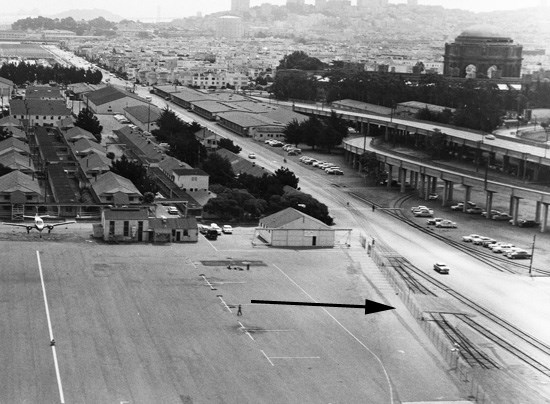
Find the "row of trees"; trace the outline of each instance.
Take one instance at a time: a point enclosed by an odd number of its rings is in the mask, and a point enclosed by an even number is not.
[[[79,36],[87,34],[96,35],[103,35],[112,33],[116,30],[117,24],[113,22],[107,21],[104,17],[99,17],[88,21],[84,20],[77,21],[70,17],[59,19],[57,18],[53,19],[40,16],[35,18],[29,17],[15,21],[12,25],[12,30],[20,30],[24,31],[29,30],[33,31],[44,30],[52,30],[56,29],[61,30],[68,30],[74,32]]]
[[[339,145],[348,133],[348,128],[344,121],[332,110],[330,117],[326,119],[322,120],[312,116],[307,120],[300,122],[294,120],[286,126],[284,131],[286,143],[297,145],[301,143],[304,143],[313,148],[318,147],[329,152],[335,147]]]
[[[330,102],[342,99],[350,99],[393,108],[399,103],[411,100],[448,107],[449,111],[439,115],[422,113],[421,118],[489,132],[496,128],[507,111],[522,111],[526,108],[550,108],[550,82],[536,81],[522,86],[521,90],[511,89],[502,91],[494,81],[476,80],[453,80],[437,74],[422,74],[413,82],[409,76],[392,73],[374,72],[347,69],[340,64],[324,72],[321,77],[307,73],[303,65],[293,61],[306,59],[306,54],[294,52],[283,59],[279,67],[290,66],[297,70],[276,75],[275,80],[270,90],[275,99],[293,99]],[[453,114],[450,109],[456,109]]]
[[[58,64],[50,67],[41,65],[31,64],[22,62],[16,65],[14,64],[2,64],[0,67],[0,76],[9,79],[19,86],[28,83],[36,82],[46,84],[52,81],[66,85],[73,83],[86,82],[92,84],[96,84],[100,83],[103,77],[101,71],[94,71],[90,69],[80,69],[73,66],[69,67],[65,67]]]

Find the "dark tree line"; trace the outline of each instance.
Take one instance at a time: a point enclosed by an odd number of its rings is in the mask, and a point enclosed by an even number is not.
[[[333,148],[339,145],[348,134],[348,128],[345,122],[333,110],[329,118],[321,120],[312,115],[307,121],[299,122],[295,120],[291,121],[286,127],[284,131],[286,143],[297,145],[301,143],[304,143],[313,148],[318,147],[326,150],[330,152]]]
[[[427,114],[422,111],[421,118],[489,132],[496,128],[508,111],[520,112],[527,108],[550,108],[550,83],[539,80],[523,85],[521,89],[500,90],[495,82],[483,80],[452,80],[438,74],[422,74],[418,80],[413,83],[408,75],[401,75],[393,73],[371,72],[347,69],[337,64],[339,66],[326,71],[323,75],[323,81],[311,76],[300,70],[278,73],[270,90],[275,99],[292,99],[330,102],[343,99],[350,99],[393,108],[400,102],[415,101],[443,106],[456,111],[452,115],[447,112],[440,114]],[[282,59],[281,64],[294,60],[295,55],[291,54]],[[418,71],[422,66],[417,66]]]
[[[151,178],[147,176],[147,169],[138,162],[134,162],[127,159],[127,158],[124,154],[120,159],[112,162],[111,167],[111,171],[116,174],[126,178],[131,181],[142,194],[151,193],[155,194],[158,190],[158,186]]]
[[[102,142],[101,141],[101,133],[103,128],[98,119],[93,113],[92,111],[87,108],[83,108],[79,113],[75,122],[75,126],[79,127],[86,130],[94,135],[98,143]]]
[[[199,131],[201,127],[198,123],[194,122],[191,124],[185,122],[180,118],[171,110],[166,107],[162,112],[157,121],[159,128],[152,131],[152,133],[159,142],[169,143],[170,148],[167,154],[194,167],[200,166],[198,164],[206,158],[206,150],[195,137],[195,133]]]
[[[101,17],[96,18],[89,21],[83,20],[77,21],[70,17],[59,19],[57,18],[53,19],[40,16],[35,18],[29,17],[15,21],[12,25],[12,30],[29,30],[33,31],[44,30],[52,30],[56,29],[61,30],[68,30],[74,32],[79,36],[87,34],[92,35],[102,35],[112,31],[116,30],[116,23],[108,21],[105,18]]]
[[[79,69],[73,66],[69,67],[64,67],[58,64],[51,67],[39,65],[29,64],[22,62],[17,65],[11,64],[3,64],[0,68],[0,76],[9,79],[19,86],[28,83],[32,83],[36,82],[46,84],[52,81],[57,83],[68,84],[83,82],[93,84],[97,84],[101,82],[103,76],[99,70],[95,71],[88,69]]]

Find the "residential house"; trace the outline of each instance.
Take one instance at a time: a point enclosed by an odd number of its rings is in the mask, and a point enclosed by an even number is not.
[[[208,150],[218,150],[218,144],[219,140],[223,138],[223,137],[214,132],[207,128],[203,127],[199,130],[195,134],[196,139]]]
[[[25,204],[34,204],[40,201],[42,194],[38,180],[30,176],[19,171],[13,171],[0,177],[0,215],[3,217],[11,217],[11,219],[21,219],[24,212]]]
[[[82,139],[85,139],[92,142],[96,142],[96,137],[90,132],[77,126],[69,129],[63,132],[63,135],[67,143],[74,143]]]
[[[65,100],[61,93],[59,88],[47,85],[48,86],[28,86],[25,91],[25,99],[28,100],[34,99],[35,100]]]
[[[139,204],[142,195],[131,181],[121,176],[109,171],[97,177],[95,181],[91,185],[91,192],[100,203],[118,205]]]
[[[14,137],[10,137],[1,141],[0,142],[0,156],[5,154],[14,152],[24,156],[30,156],[30,149],[28,144]]]
[[[173,182],[180,188],[184,191],[191,193],[199,191],[208,191],[209,185],[209,175],[202,170],[194,168],[180,168],[173,170],[171,175],[169,175]]]
[[[28,175],[32,175],[36,171],[32,160],[30,156],[25,156],[15,151],[11,151],[0,155],[0,166],[4,166],[13,170],[17,170]]]
[[[12,117],[23,121],[24,126],[58,126],[58,122],[64,119],[71,117],[71,111],[66,106],[64,100],[52,100],[30,99],[21,100],[15,99],[10,101],[10,103]]]

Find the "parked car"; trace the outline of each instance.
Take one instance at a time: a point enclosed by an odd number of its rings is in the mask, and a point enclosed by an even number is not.
[[[464,204],[463,202],[460,202],[455,205],[451,206],[451,209],[455,211],[463,210]],[[476,206],[476,203],[472,202],[473,201],[468,201],[467,204],[468,204],[468,208],[471,208]]]
[[[443,220],[443,221],[436,223],[436,225],[435,226],[439,228],[457,228],[457,226],[456,222],[453,222],[449,220]]]
[[[480,237],[475,238],[472,240],[473,244],[478,245],[482,245],[483,241],[493,240],[492,238],[484,236],[480,236]]]
[[[503,213],[497,210],[492,209],[490,212],[490,217]],[[485,210],[481,212],[481,216],[486,217],[487,217],[487,213],[488,214],[486,210]]]
[[[438,262],[434,264],[433,267],[435,271],[441,274],[448,274],[449,272],[449,267],[444,263]]]
[[[178,209],[174,206],[168,206],[166,209],[169,214],[172,215],[179,215],[179,213]]]
[[[445,219],[441,218],[431,218],[427,220],[427,225],[435,225],[439,222],[443,221]]]
[[[217,240],[218,235],[219,235],[216,229],[209,228],[206,232],[205,237],[210,240]]]
[[[430,209],[420,209],[422,210],[417,210],[413,212],[413,215],[416,217],[432,217],[434,212]]]
[[[434,193],[430,193],[428,196],[428,200],[437,200],[439,197],[439,195]]]
[[[469,214],[481,214],[483,211],[483,209],[479,207],[472,207],[470,208],[469,208],[465,211]]]
[[[492,248],[493,253],[502,253],[507,252],[516,247],[512,244],[501,244],[503,245],[499,245]]]
[[[233,229],[231,225],[223,225],[222,230],[223,233],[226,234],[231,234],[233,233]]]
[[[471,234],[462,237],[462,241],[467,242],[474,242],[472,241],[476,238],[482,237],[482,236],[475,234]]]
[[[492,216],[492,220],[499,221],[508,221],[513,218],[509,214],[505,213],[499,213],[501,214],[494,215]]]
[[[540,224],[537,221],[529,219],[523,219],[518,221],[518,226],[521,227],[536,227]]]
[[[491,134],[488,134],[484,136],[484,139],[489,140],[495,140],[496,138],[495,136]]]
[[[216,230],[219,236],[220,235],[222,234],[222,229],[215,223],[211,223],[210,228]]]
[[[326,173],[332,175],[343,175],[344,173],[343,171],[338,168],[329,168],[325,170]]]
[[[423,205],[418,205],[420,206],[411,207],[411,212],[414,212],[416,210],[429,209],[428,207]]]
[[[255,153],[249,153],[248,156],[249,159],[255,159],[256,157]]]
[[[210,228],[209,226],[201,224],[198,224],[198,229],[201,234],[207,234],[207,233]]]
[[[519,250],[517,251],[513,251],[506,253],[506,256],[511,259],[527,259],[531,258],[531,254],[524,250]]]
[[[490,238],[488,239],[481,240],[480,245],[482,245],[484,247],[488,247],[498,242],[494,239]]]

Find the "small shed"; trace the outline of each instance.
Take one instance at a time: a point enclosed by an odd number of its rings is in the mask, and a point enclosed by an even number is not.
[[[162,217],[158,218],[149,218],[150,241],[157,243],[184,242],[198,242],[198,227],[196,219],[192,217],[185,218],[179,217],[174,218],[170,217]]]
[[[269,245],[276,247],[334,247],[335,241],[335,230],[322,222],[308,215],[293,208],[287,208],[261,219],[256,234]]]

